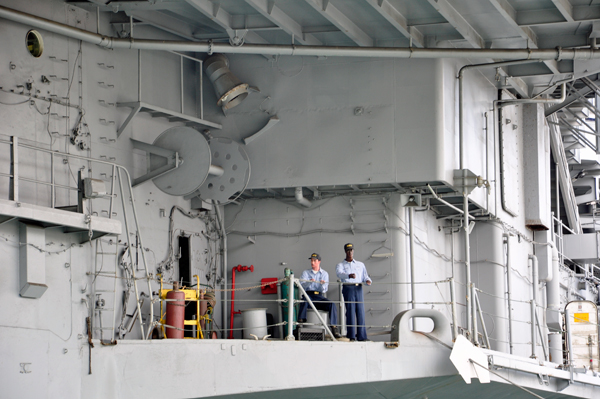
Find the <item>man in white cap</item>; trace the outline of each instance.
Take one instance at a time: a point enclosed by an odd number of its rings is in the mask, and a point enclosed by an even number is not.
[[[327,272],[320,267],[321,261],[320,254],[314,253],[309,257],[311,264],[311,268],[304,271],[301,277],[301,283],[308,296],[318,310],[328,311],[330,320],[332,334],[337,338],[340,338],[337,328],[337,306],[323,295],[328,289],[329,277]],[[308,303],[304,297],[305,302],[301,303],[298,316],[298,322],[306,322],[306,316]]]

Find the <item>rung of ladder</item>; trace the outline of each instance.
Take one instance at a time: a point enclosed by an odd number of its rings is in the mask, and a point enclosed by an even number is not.
[[[106,275],[116,275],[116,270],[115,272],[103,271],[104,272],[100,271],[102,272],[96,272],[95,274],[99,275],[97,276]]]
[[[95,308],[96,311],[112,311],[115,309],[111,308]]]
[[[107,292],[112,293],[116,292],[113,290],[95,290],[96,293],[103,292]]]

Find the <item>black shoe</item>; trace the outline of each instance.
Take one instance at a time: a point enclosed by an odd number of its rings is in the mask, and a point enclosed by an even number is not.
[[[298,323],[306,323],[307,321],[307,319],[298,319]]]
[[[356,339],[352,338],[348,340],[351,342],[355,342],[355,340]]]
[[[333,335],[336,339],[342,338],[339,332],[338,331],[336,326],[331,326],[330,328]]]

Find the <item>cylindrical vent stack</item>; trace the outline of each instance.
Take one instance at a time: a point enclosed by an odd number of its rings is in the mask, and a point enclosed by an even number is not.
[[[185,295],[184,291],[179,290],[177,285],[175,285],[173,290],[167,293],[166,320],[167,327],[166,330],[166,336],[170,339],[183,339],[184,337],[185,304]]]
[[[216,92],[218,100],[216,104],[225,110],[230,109],[240,104],[248,95],[248,91],[249,85],[240,81],[229,69],[229,60],[224,54],[214,54],[204,62],[205,71]]]

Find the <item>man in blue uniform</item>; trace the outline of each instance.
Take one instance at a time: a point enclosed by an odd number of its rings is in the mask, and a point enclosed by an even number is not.
[[[353,244],[349,243],[344,245],[344,250],[346,254],[345,260],[336,265],[336,274],[343,284],[342,292],[344,297],[346,310],[347,338],[351,341],[366,341],[367,337],[365,325],[365,314],[363,300],[362,284],[371,285],[372,281],[368,275],[364,263],[358,261],[353,258],[354,250]]]
[[[317,309],[327,311],[329,315],[332,333],[336,338],[340,338],[337,328],[337,306],[322,295],[328,290],[329,277],[328,273],[320,268],[321,258],[319,254],[313,253],[309,258],[311,265],[311,269],[306,270],[302,273],[301,280],[305,280],[300,283]],[[300,322],[305,322],[308,304],[305,300],[300,306],[298,318]]]

